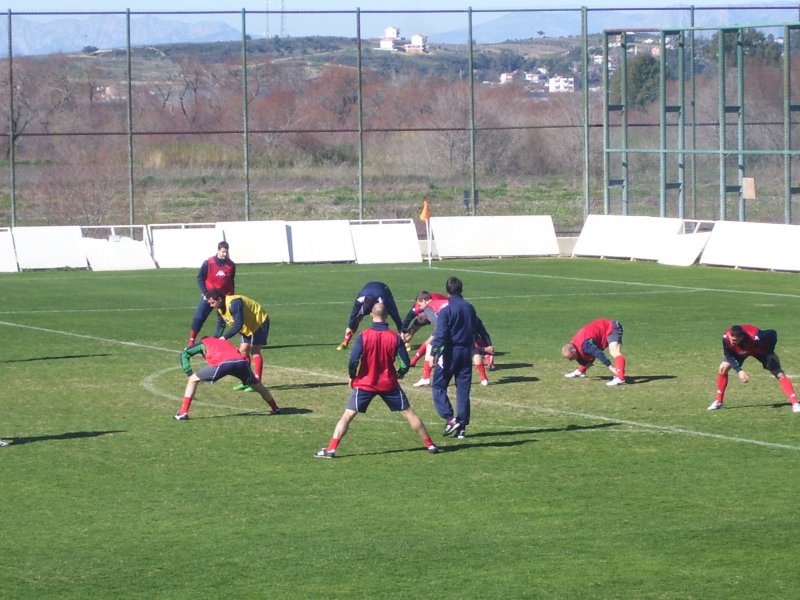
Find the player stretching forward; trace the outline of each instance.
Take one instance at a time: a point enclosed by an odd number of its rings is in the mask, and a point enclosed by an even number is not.
[[[437,313],[440,306],[447,302],[448,298],[445,294],[434,293],[422,290],[418,295],[414,304],[407,314],[401,326],[401,333],[403,338],[406,343],[406,347],[409,352],[411,351],[410,342],[414,335],[424,326],[430,323],[430,321],[423,311],[429,302],[434,302],[432,307]],[[424,356],[425,348],[425,342],[419,348],[418,356],[411,358],[411,366],[414,366],[418,360]]]
[[[213,383],[227,375],[231,375],[240,379],[243,385],[251,386],[271,408],[271,414],[277,414],[280,410],[270,391],[256,378],[244,356],[227,340],[211,337],[205,337],[198,343],[183,350],[180,357],[182,368],[189,378],[185,390],[181,408],[174,417],[178,421],[189,420],[189,409],[199,382],[203,381]],[[191,357],[199,354],[203,356],[209,365],[194,373],[190,363]]]
[[[593,364],[596,359],[606,366],[615,375],[606,385],[613,386],[625,384],[625,357],[622,353],[623,328],[621,322],[604,319],[598,319],[587,324],[577,332],[570,342],[562,347],[561,353],[564,358],[577,361],[579,365],[577,369],[564,375],[568,378],[585,377],[586,370]],[[609,349],[614,361],[614,366],[602,350]]]
[[[382,282],[367,282],[356,296],[342,342],[338,345],[337,350],[343,350],[347,348],[363,317],[371,313],[372,308],[376,302],[383,303],[388,316],[394,321],[398,332],[402,330],[402,323],[396,303],[389,286]]]
[[[728,372],[732,367],[738,374],[739,380],[743,383],[749,382],[749,376],[742,368],[742,364],[747,357],[752,356],[778,380],[781,388],[791,403],[793,413],[800,413],[800,406],[791,380],[784,372],[781,366],[779,358],[774,350],[777,343],[777,332],[773,330],[761,330],[753,325],[746,324],[733,326],[724,333],[722,342],[724,358],[720,365],[717,377],[717,386],[716,397],[707,410],[717,410],[724,407],[724,396],[728,381]]]

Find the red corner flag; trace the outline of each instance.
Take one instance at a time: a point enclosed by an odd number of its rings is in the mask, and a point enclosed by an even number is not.
[[[430,213],[429,204],[427,200],[423,200],[423,207],[421,212],[418,218],[422,221],[427,221],[430,217]]]

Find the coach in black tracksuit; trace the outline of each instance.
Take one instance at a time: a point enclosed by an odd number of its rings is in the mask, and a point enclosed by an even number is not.
[[[444,435],[456,433],[459,438],[464,437],[466,428],[470,421],[470,389],[472,378],[472,351],[475,331],[482,328],[482,324],[473,306],[462,298],[463,284],[457,277],[450,277],[446,283],[446,289],[449,295],[449,302],[440,309],[432,346],[436,359],[431,385],[434,404],[438,414],[447,421],[444,431]],[[454,417],[453,408],[447,393],[447,386],[455,376],[457,410]]]

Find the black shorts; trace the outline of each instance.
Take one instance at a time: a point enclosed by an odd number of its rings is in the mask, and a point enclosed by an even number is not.
[[[209,383],[213,383],[222,378],[229,375],[238,378],[244,385],[251,385],[258,381],[246,360],[226,361],[216,366],[207,366],[194,373],[200,380]]]

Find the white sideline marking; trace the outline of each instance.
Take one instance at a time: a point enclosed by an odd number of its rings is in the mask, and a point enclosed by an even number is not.
[[[733,436],[696,431],[683,428],[656,425],[635,421],[585,413],[481,399],[475,398],[479,402],[515,408],[526,408],[536,412],[576,417],[605,422],[615,422],[656,431],[742,443],[766,447],[800,451],[800,446],[776,443]],[[51,329],[0,321],[0,325],[63,335],[107,343],[163,352],[178,353],[178,350],[119,340],[98,337]],[[171,367],[147,376],[142,382],[143,387],[158,396],[172,400],[180,398],[157,389],[153,383],[156,378],[165,373],[178,367]],[[269,364],[269,368],[305,374],[317,377],[339,380],[343,377],[327,373],[291,367],[285,367]],[[217,404],[203,403],[202,405],[233,410],[241,410],[241,407],[235,407]]]
[[[603,422],[618,423],[661,432],[699,437],[709,438],[768,447],[800,451],[800,446],[796,446],[772,442],[768,442],[733,436],[696,431],[677,427],[655,425],[641,422],[586,413],[519,404],[503,402],[487,401],[481,401],[491,404],[506,406],[512,408],[522,409],[527,408],[534,412],[576,417]]]
[[[504,276],[549,279],[583,282],[621,285],[641,287],[660,288],[667,290],[701,292],[725,293],[734,291],[738,294],[742,294],[785,298],[800,299],[800,294],[794,294],[760,291],[735,290],[729,289],[683,286],[614,280],[609,280],[530,273],[514,273],[476,269],[458,269],[438,267],[430,267],[431,269],[450,272],[456,271]]]

